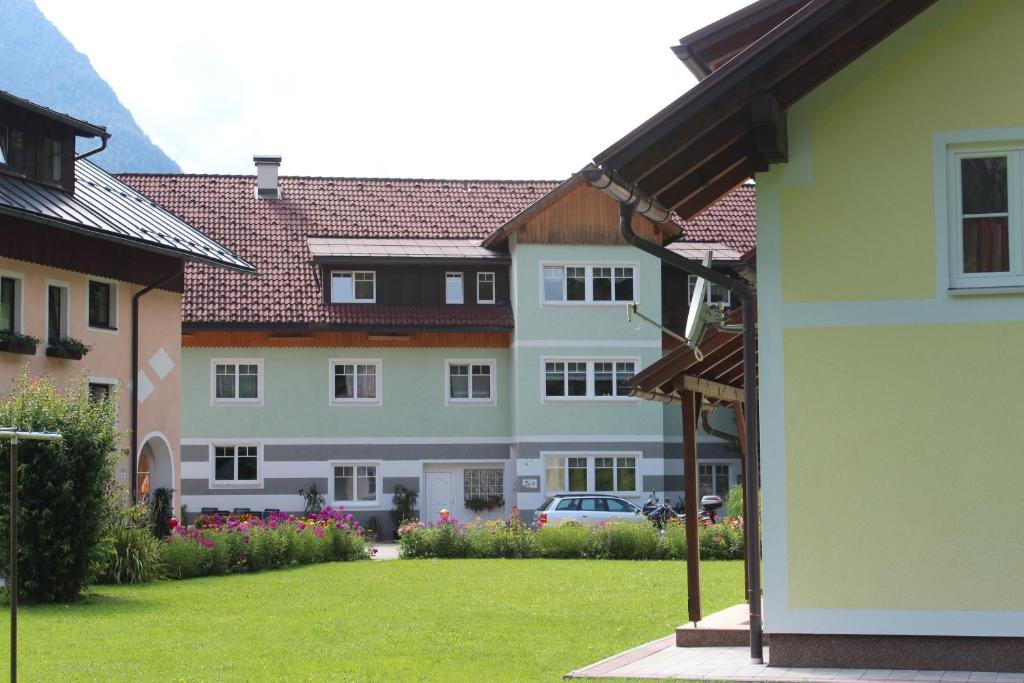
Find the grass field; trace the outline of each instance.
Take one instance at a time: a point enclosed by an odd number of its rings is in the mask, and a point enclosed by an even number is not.
[[[97,587],[83,603],[19,609],[19,672],[22,681],[94,680],[111,681],[416,681],[557,681],[565,672],[666,634],[686,619],[685,562],[659,562],[520,560],[404,561],[335,563],[272,572],[149,584],[138,587]],[[706,614],[742,601],[742,562],[702,562],[703,605]],[[9,616],[4,609],[1,639],[7,643]]]

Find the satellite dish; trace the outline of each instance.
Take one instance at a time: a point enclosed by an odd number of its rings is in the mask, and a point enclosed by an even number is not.
[[[705,331],[708,326],[720,324],[724,317],[721,303],[710,304],[707,302],[708,280],[698,276],[690,302],[685,331],[686,343],[690,348],[697,349]],[[712,252],[708,250],[702,262],[704,266],[710,268],[712,261]]]

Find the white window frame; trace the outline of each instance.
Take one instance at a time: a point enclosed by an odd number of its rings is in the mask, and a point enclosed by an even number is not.
[[[328,405],[333,406],[350,406],[354,405],[371,406],[378,406],[382,404],[383,390],[382,365],[382,359],[378,358],[330,358],[328,368]],[[334,387],[335,367],[339,365],[374,365],[376,372],[376,398],[335,398]]]
[[[47,279],[45,283],[44,292],[45,332],[45,336],[42,341],[45,345],[49,345],[50,334],[49,323],[50,319],[49,304],[49,291],[50,287],[61,287],[64,291],[62,305],[62,323],[64,330],[63,338],[67,338],[72,336],[71,329],[71,317],[70,313],[71,291],[71,286],[69,282]]]
[[[736,485],[738,476],[740,475],[740,467],[737,466],[738,461],[720,458],[715,459],[700,459],[698,462],[697,475],[698,473],[698,494],[700,485],[700,466],[711,466],[712,468],[723,465],[728,466],[728,477],[727,494]],[[713,469],[712,472],[713,478],[716,476]]]
[[[376,303],[376,271],[368,270],[349,270],[337,269],[330,271],[329,278],[329,290],[328,301],[333,304],[342,303]],[[345,299],[336,299],[334,291],[334,279],[336,275],[350,275],[352,278],[352,297]],[[357,274],[372,274],[373,292],[372,298],[367,299],[361,299],[356,297],[356,283],[355,279]]]
[[[543,488],[545,496],[564,494],[606,495],[624,497],[640,494],[643,490],[642,473],[643,451],[589,451],[541,451],[539,455],[541,459]],[[595,467],[596,458],[615,458],[624,457],[635,458],[635,488],[631,490],[595,491],[596,482]],[[556,490],[548,488],[548,461],[553,458],[583,458],[587,460],[587,489],[583,491]],[[564,463],[563,468],[565,472],[565,485],[568,486],[568,469]],[[616,466],[614,476],[617,484],[618,472]]]
[[[445,303],[448,305],[461,305],[465,303],[465,295],[466,293],[464,272],[458,271],[447,271],[445,274]],[[449,280],[457,280],[461,289],[459,298],[456,300],[450,296],[449,285]]]
[[[264,452],[262,443],[249,440],[232,440],[224,439],[211,442],[209,446],[209,489],[264,489]],[[255,447],[257,458],[257,478],[253,480],[237,480],[237,473],[237,451],[237,447]],[[235,480],[216,480],[216,449],[219,447],[223,448],[228,447],[235,448]]]
[[[495,304],[497,298],[496,277],[496,273],[491,271],[482,271],[477,273],[477,304]],[[481,298],[480,291],[484,276],[489,276],[492,292],[491,298],[487,299]]]
[[[24,334],[24,327],[25,277],[24,273],[4,270],[0,270],[0,276],[10,279],[15,280],[15,301],[14,332],[20,334]],[[47,306],[48,304],[48,294],[47,296]]]
[[[613,391],[618,388],[615,363],[633,363],[635,374],[641,366],[639,357],[559,357],[552,356],[540,358],[540,390],[542,402],[549,403],[636,403],[640,399],[629,396],[595,396],[595,363],[613,363]],[[585,396],[547,396],[546,391],[546,363],[586,363],[586,373],[587,391]],[[566,376],[566,392],[568,389],[568,380]]]
[[[950,145],[946,150],[945,174],[946,178],[945,191],[948,216],[948,255],[949,288],[953,290],[994,289],[1010,287],[1019,288],[1024,287],[1024,144],[978,143]],[[963,273],[963,251],[961,159],[992,157],[1007,156],[1009,254],[1010,258],[1010,271],[1003,273]]]
[[[622,262],[589,262],[541,261],[539,265],[539,302],[542,307],[584,306],[589,307],[620,307],[636,301],[640,286],[639,267],[637,263]],[[612,268],[613,296],[614,298],[614,268],[632,268],[633,297],[630,301],[620,300],[614,300],[606,301],[593,299],[593,268]],[[567,277],[564,271],[568,268],[585,268],[585,296],[583,300],[573,301],[566,300],[567,292]],[[545,281],[544,272],[546,268],[563,268],[562,300],[548,301],[545,296]]]
[[[727,307],[731,307],[731,290],[715,283],[709,282],[706,291],[705,302],[710,305],[714,302],[714,298],[713,293],[717,293],[720,297],[721,302]],[[696,287],[697,276],[693,275],[689,275],[687,279],[688,283],[688,291],[687,302],[692,301],[695,285]],[[724,297],[720,296],[724,294]]]
[[[118,304],[120,299],[119,292],[119,282],[111,279],[94,276],[88,276],[85,291],[85,322],[88,330],[109,334],[118,334],[119,318]],[[95,282],[110,285],[110,302],[109,302],[111,322],[111,327],[95,327],[90,324],[90,305],[91,301],[90,290],[90,282]]]
[[[332,506],[343,505],[346,509],[357,508],[376,508],[384,506],[383,491],[382,461],[378,460],[329,460],[327,504]],[[353,467],[366,466],[376,467],[376,498],[372,501],[348,501],[335,499],[335,469],[339,466],[349,466]]]
[[[497,405],[497,367],[495,359],[476,359],[458,358],[456,359],[446,359],[444,366],[444,393],[446,405]],[[490,384],[491,394],[489,398],[451,398],[450,368],[454,365],[485,365],[490,367],[490,373],[491,380]],[[472,371],[470,367],[470,394],[472,387],[471,381]]]
[[[264,402],[264,397],[266,392],[265,381],[264,362],[262,358],[212,358],[210,362],[210,402],[211,406],[225,405],[262,406]],[[232,365],[236,366],[235,379],[236,396],[238,387],[238,380],[237,365],[257,365],[257,398],[218,398],[216,394],[216,365]]]

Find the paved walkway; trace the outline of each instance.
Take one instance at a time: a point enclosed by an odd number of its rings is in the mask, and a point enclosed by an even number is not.
[[[373,557],[374,560],[382,561],[391,560],[395,560],[399,558],[399,549],[397,543],[377,543],[373,546],[377,548],[377,552]]]
[[[944,671],[837,669],[786,669],[750,664],[748,647],[676,647],[673,635],[640,646],[570,673],[567,678],[621,678],[667,680],[676,679],[734,681],[795,681],[848,683],[858,681],[863,683],[880,681],[908,683],[913,682],[1024,683],[1024,673],[1012,673]],[[765,656],[769,657],[769,648],[765,648]]]

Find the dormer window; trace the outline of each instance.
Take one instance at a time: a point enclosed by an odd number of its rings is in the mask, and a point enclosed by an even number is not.
[[[45,169],[48,179],[58,183],[62,178],[62,147],[59,141],[46,138],[44,141]]]
[[[14,169],[22,169],[24,166],[24,136],[22,131],[0,124],[0,163]]]
[[[495,293],[495,273],[491,272],[479,272],[477,275],[477,303],[482,304],[494,304],[496,300]]]
[[[331,303],[373,303],[375,299],[375,271],[331,271],[331,294],[330,299]]]
[[[447,304],[464,304],[464,292],[463,273],[459,272],[446,272],[446,279],[445,295]]]

